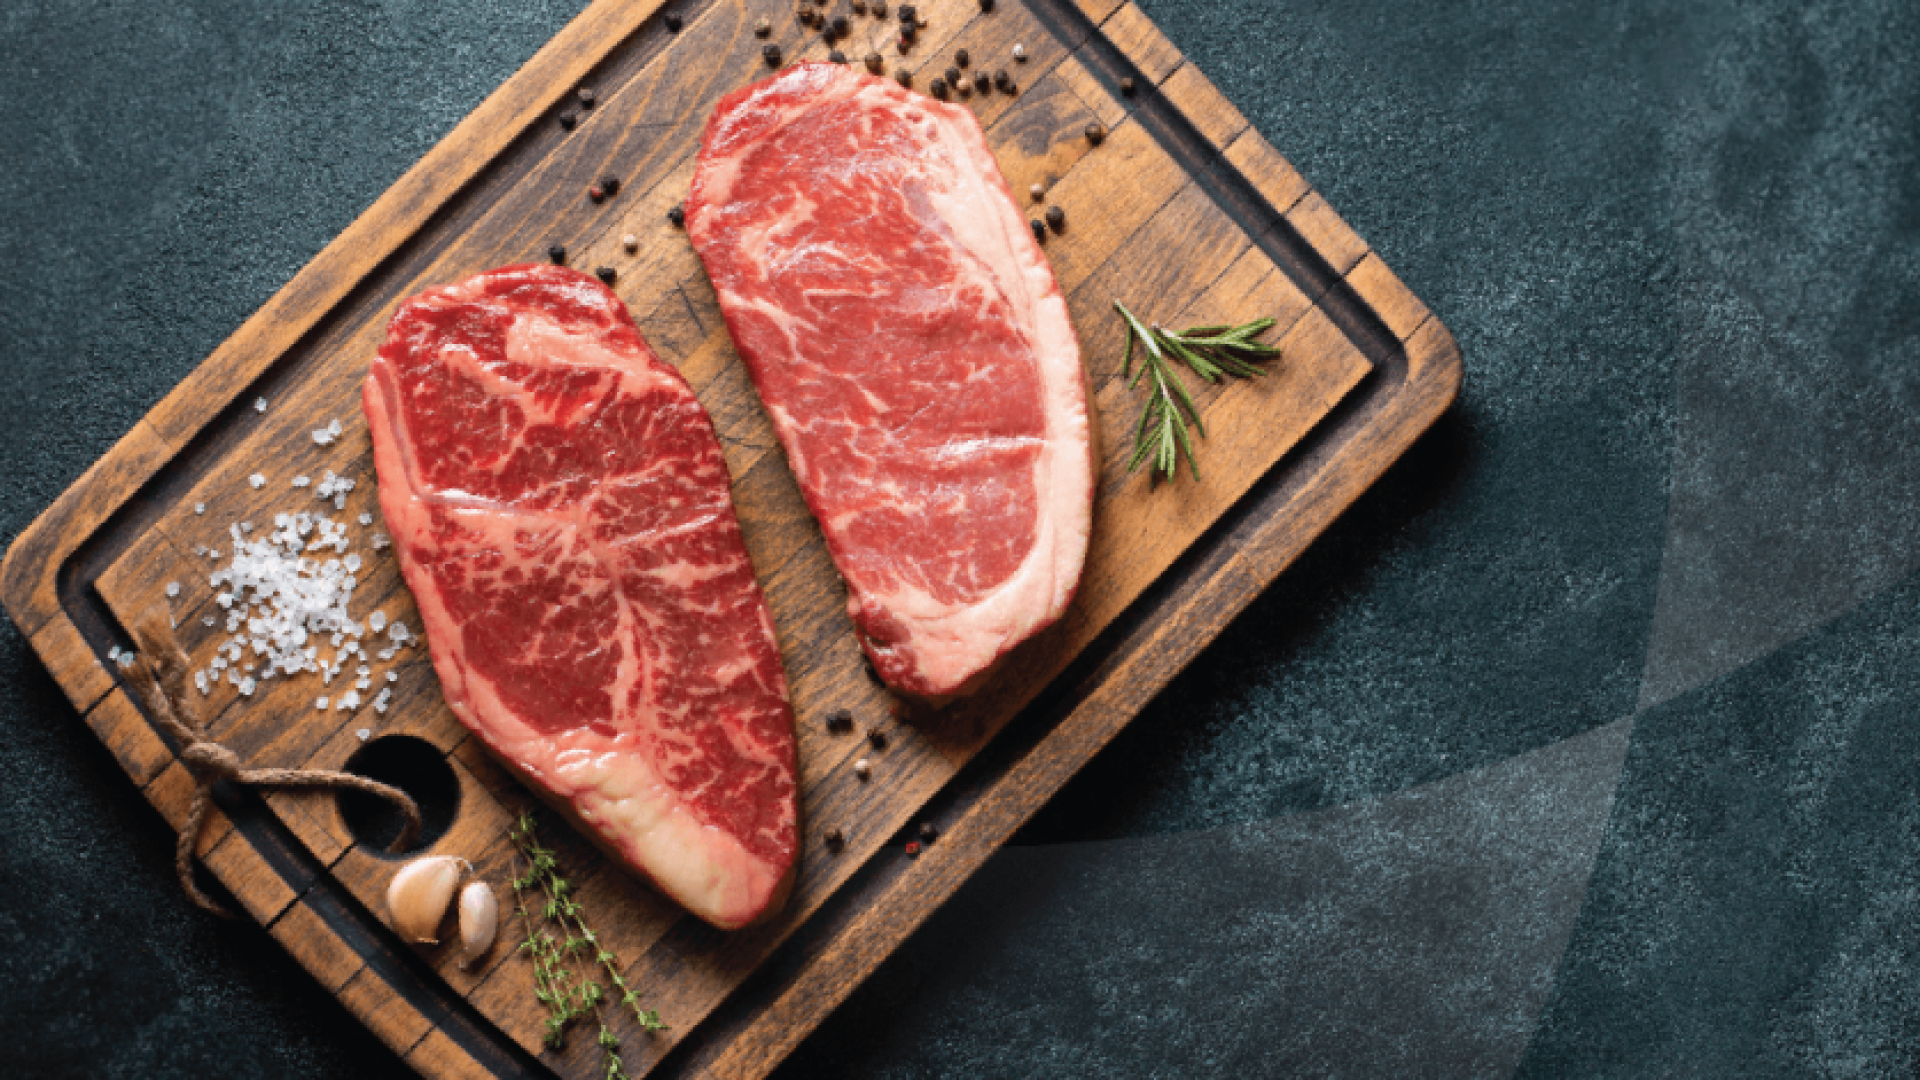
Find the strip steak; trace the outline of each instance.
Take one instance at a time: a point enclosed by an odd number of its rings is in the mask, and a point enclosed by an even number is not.
[[[745,925],[785,899],[798,852],[794,726],[771,618],[753,574],[730,501],[729,475],[709,418],[678,373],[654,357],[619,298],[587,275],[556,266],[513,266],[420,294],[400,306],[363,388],[385,519],[420,611],[447,703],[461,722],[528,783],[616,856],[702,918],[723,929]]]
[[[1064,298],[970,111],[837,64],[802,63],[724,98],[708,122],[686,211],[687,231],[717,290],[724,317],[849,590],[849,610],[863,646],[887,684],[935,700],[970,691],[996,659],[1057,619],[1071,601],[1084,561],[1091,519],[1093,465],[1085,378]]]

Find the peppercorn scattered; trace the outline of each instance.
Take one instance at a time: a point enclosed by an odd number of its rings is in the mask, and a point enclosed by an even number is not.
[[[829,714],[826,719],[827,730],[831,733],[842,734],[852,731],[853,721],[851,711],[844,709],[839,709]]]
[[[559,114],[558,121],[563,130],[572,131],[578,123],[578,113],[571,110]]]
[[[910,47],[911,41],[905,36],[903,36],[896,41],[896,46],[899,53],[904,54],[908,52]]]
[[[857,778],[863,781],[870,779],[872,770],[870,762],[866,758],[862,758],[855,761],[853,768],[853,772]]]
[[[948,88],[944,79],[939,78],[935,78],[930,85],[929,90],[930,94],[937,99],[942,100],[947,100],[948,96]]]
[[[1015,62],[1025,62],[1027,59],[1027,52],[1023,44],[1016,43],[1012,48],[1011,53],[1012,57]]]
[[[778,45],[768,44],[762,50],[763,59],[769,66],[778,67],[782,61],[782,53]]]
[[[1000,92],[1011,94],[1015,89],[1015,84],[1005,69],[1000,69],[994,74],[993,84]]]
[[[1085,130],[1085,136],[1091,145],[1098,146],[1103,142],[1106,134],[1105,130],[1099,123],[1090,123]]]
[[[831,23],[832,34],[837,38],[843,38],[850,35],[850,27],[849,20],[844,16],[835,16]]]
[[[596,103],[597,99],[596,91],[590,87],[582,87],[577,90],[576,96],[583,107],[591,109]]]
[[[636,235],[630,233],[623,236],[622,243],[624,250],[631,254],[637,251],[639,245],[639,241]]]
[[[882,73],[883,67],[883,58],[877,53],[868,53],[864,59],[864,63],[869,73],[877,75]]]
[[[903,5],[898,10],[898,18],[904,24],[910,24],[916,22],[918,13],[917,8],[913,5]]]
[[[617,277],[616,269],[608,266],[601,266],[595,270],[596,276],[604,283],[610,285],[614,283]]]
[[[988,74],[984,72],[978,72],[974,78],[974,87],[975,91],[984,95],[989,93],[992,85]]]
[[[828,850],[836,853],[844,849],[846,838],[844,832],[840,828],[836,827],[828,830],[824,835],[823,839]]]
[[[865,0],[850,0],[850,8],[856,14],[865,14],[867,9]]]
[[[681,17],[676,13],[669,13],[664,16],[663,22],[668,32],[673,33],[677,33],[682,29],[683,23]]]
[[[925,843],[930,844],[939,837],[939,831],[932,822],[922,822],[918,829],[920,839]]]
[[[1046,237],[1046,228],[1042,221],[1038,219],[1030,219],[1030,225],[1031,229],[1037,241],[1044,241]]]
[[[877,729],[872,729],[867,732],[867,738],[870,744],[877,750],[884,750],[888,744],[888,738],[884,731]]]
[[[605,200],[606,192],[597,184],[589,187],[588,191],[588,195],[591,201],[597,204]]]
[[[1042,184],[1038,183],[1032,183],[1029,189],[1030,196],[1036,201],[1041,200],[1044,196],[1045,190]]]
[[[551,262],[556,265],[564,265],[566,258],[566,247],[556,244],[549,247],[547,253]]]
[[[763,37],[769,36],[772,28],[770,20],[764,17],[762,17],[756,20],[754,29],[756,36]]]
[[[684,208],[680,205],[675,205],[668,210],[666,215],[671,224],[677,227],[683,227],[685,223],[685,213]]]
[[[599,185],[608,197],[617,195],[622,182],[616,176],[607,175],[600,178]]]
[[[917,841],[910,841],[905,844],[904,849],[906,855],[910,858],[917,858],[921,849],[921,844]]]
[[[918,28],[916,24],[912,23],[903,23],[900,28],[900,38],[903,43],[912,43],[917,37]]]
[[[847,57],[840,50],[836,49],[829,52],[828,59],[830,62],[843,65],[847,63]]]
[[[952,86],[959,86],[961,83],[961,75],[957,67],[950,67],[945,70],[944,76],[947,83]]]
[[[995,5],[995,0],[979,0],[979,6],[981,11],[987,13],[993,12]]]
[[[954,61],[957,66],[963,68],[969,66],[970,60],[969,51],[963,48],[956,51],[954,57]]]
[[[888,12],[888,6],[884,0],[871,0],[869,5],[871,13],[875,16],[880,17],[885,17]]]
[[[1056,233],[1063,231],[1066,217],[1063,209],[1055,205],[1046,211],[1045,218],[1047,225]]]
[[[1135,92],[1135,82],[1133,78],[1129,77],[1125,77],[1120,80],[1119,86],[1120,90],[1123,95],[1132,96]]]
[[[905,70],[898,70],[895,77],[898,83],[904,87],[911,87],[912,83],[912,73]],[[868,670],[870,674],[873,674],[870,664]],[[879,681],[877,675],[874,675],[875,681]]]

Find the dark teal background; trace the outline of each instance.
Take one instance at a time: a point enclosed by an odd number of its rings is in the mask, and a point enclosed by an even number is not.
[[[1468,375],[1459,405],[1019,839],[793,1058],[785,1077],[1408,1075],[1888,1077],[1920,1071],[1920,305],[1920,8],[1908,2],[1192,2],[1140,0],[1148,12],[1452,328]],[[311,256],[572,16],[578,3],[374,0],[5,0],[0,12],[0,454],[0,535],[10,538]],[[172,837],[73,713],[10,624],[1,624],[0,1074],[31,1076],[397,1076],[402,1067],[256,929],[212,921],[182,903],[170,871]]]

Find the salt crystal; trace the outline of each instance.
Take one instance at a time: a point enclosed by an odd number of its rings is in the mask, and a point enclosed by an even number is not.
[[[117,644],[110,647],[107,655],[109,660],[117,662],[121,652],[120,648]]]
[[[256,489],[261,488],[266,482],[266,477],[262,474],[256,473],[249,477],[250,486]]]
[[[250,676],[242,679],[239,685],[239,691],[242,696],[251,696],[257,685],[256,680]]]
[[[371,733],[370,729],[364,728],[356,729],[355,734],[358,739],[363,742],[367,741],[370,737]]]
[[[179,581],[168,582],[166,589],[166,595],[170,598],[178,597],[181,592],[181,585]]]
[[[350,554],[343,560],[343,564],[348,571],[356,572],[362,567],[362,559],[356,554]]]
[[[391,671],[386,673],[386,680],[390,683],[397,682],[398,677],[397,673]]]
[[[304,475],[294,476],[291,482],[291,486],[295,488],[306,488],[311,482],[310,478]]]
[[[203,625],[210,628],[214,626],[216,622],[215,616],[209,615],[203,617],[202,621]]]
[[[374,611],[367,616],[367,625],[371,631],[377,633],[385,629],[387,620],[385,614],[378,611]]]
[[[329,423],[327,431],[332,435],[336,437],[340,436],[343,431],[341,423],[336,417]]]
[[[314,442],[319,445],[325,446],[332,442],[332,435],[325,429],[314,429],[311,434]]]
[[[372,515],[369,513],[361,513],[358,518],[359,523],[363,526],[368,526],[372,524]]]
[[[268,400],[263,397],[258,397],[254,403],[254,408],[256,412],[264,413],[268,407]]]
[[[206,512],[206,504],[203,502],[197,502],[194,507],[194,513],[202,515]]]
[[[350,690],[340,698],[338,705],[335,707],[339,710],[350,710],[356,708],[360,705],[360,698],[358,693]]]
[[[347,498],[345,494],[340,494],[334,497],[335,508],[339,510],[345,510]]]
[[[370,674],[370,668],[367,664],[362,664],[357,667],[356,671],[358,675],[365,676]]]
[[[329,697],[325,696],[321,696],[316,699],[315,706],[316,710],[323,711],[327,709],[329,705]]]

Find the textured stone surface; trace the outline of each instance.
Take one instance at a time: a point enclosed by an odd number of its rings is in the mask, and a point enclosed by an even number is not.
[[[1915,1071],[1920,1019],[1920,815],[1913,722],[1920,679],[1920,420],[1920,9],[1898,1],[1417,4],[1376,0],[1141,0],[1143,7],[1455,331],[1469,372],[1459,406],[1021,837],[1030,848],[1003,856],[798,1052],[784,1077],[1108,1076],[1353,1074],[1396,1059],[1364,1042],[1394,970],[1436,991],[1395,1030],[1422,1032],[1430,1071],[1539,1075],[1899,1075]],[[9,539],[158,397],[573,14],[573,2],[110,0],[13,0],[0,12],[0,361],[14,391],[0,400],[0,539]],[[385,1076],[404,1069],[254,929],[206,920],[179,901],[169,870],[170,837],[68,707],[10,625],[0,625],[4,845],[0,845],[0,1027],[23,1076]],[[1205,851],[1255,853],[1192,887],[1222,918],[1181,923],[1176,883]]]

